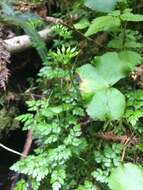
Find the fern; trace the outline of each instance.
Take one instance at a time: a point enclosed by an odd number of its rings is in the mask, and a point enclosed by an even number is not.
[[[127,107],[125,115],[125,117],[129,123],[133,126],[135,126],[139,120],[139,119],[143,117],[143,90],[137,90],[134,92],[129,92],[126,94],[128,102],[127,100]]]
[[[30,36],[33,46],[37,51],[43,62],[47,61],[46,60],[47,52],[46,44],[45,43],[36,30],[35,23],[42,22],[39,17],[31,13],[18,13],[14,12],[14,11],[11,6],[5,3],[1,3],[2,8],[3,12],[4,13],[0,16],[0,20],[20,27],[24,30],[26,34]]]

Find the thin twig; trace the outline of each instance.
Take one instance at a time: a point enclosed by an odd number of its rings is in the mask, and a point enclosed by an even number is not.
[[[90,119],[88,119],[88,120],[80,122],[81,127],[82,126],[85,126],[93,121]]]
[[[132,139],[128,138],[124,145],[123,152],[122,150],[121,162],[123,162],[125,157],[126,151],[128,147],[131,143],[130,139],[131,140]]]
[[[25,157],[25,155],[21,153],[10,148],[6,146],[1,143],[0,142],[0,147],[1,147],[6,150],[15,154],[19,155],[23,157]]]
[[[47,17],[43,19],[47,22],[48,22],[56,24],[61,24],[65,26],[69,29],[74,32],[78,35],[90,42],[94,43],[95,44],[101,48],[106,48],[101,44],[97,42],[97,41],[92,39],[92,38],[86,36],[81,32],[78,30],[73,26],[71,26],[66,23],[61,19],[52,17]]]
[[[125,143],[124,144],[124,145],[121,158],[121,162],[125,161],[124,160],[127,148],[132,144],[132,140],[134,139],[134,134],[131,135],[131,136],[127,138]]]

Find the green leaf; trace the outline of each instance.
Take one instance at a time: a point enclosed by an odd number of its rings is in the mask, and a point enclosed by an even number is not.
[[[88,20],[85,18],[82,19],[78,22],[75,24],[74,25],[75,28],[79,30],[87,28],[90,24]]]
[[[125,21],[140,22],[143,21],[143,15],[138,14],[134,14],[130,12],[127,12],[123,14],[122,13],[121,18],[124,22]]]
[[[54,182],[52,186],[53,190],[57,190],[61,189],[61,184],[59,182],[55,182],[55,184]]]
[[[89,64],[84,65],[77,69],[77,71],[81,79],[80,88],[82,92],[89,93],[95,92],[98,90],[104,89],[109,87],[113,85],[121,79],[127,76],[132,69],[133,69],[136,64],[140,64],[141,62],[141,57],[138,53],[131,51],[123,51],[119,53],[113,52],[105,53],[105,54],[99,57],[95,58],[94,62],[96,67],[93,66]]]
[[[90,117],[97,120],[98,119],[103,120],[103,121],[107,119],[112,120],[117,120],[121,118],[124,112],[125,106],[125,98],[123,94],[121,92],[114,88],[109,88],[109,89],[98,91],[95,94],[92,100],[87,106],[87,112]]]
[[[87,180],[86,180],[84,184],[85,185],[81,185],[75,190],[97,190],[97,189],[93,183]]]
[[[85,5],[89,8],[96,11],[103,12],[109,12],[113,10],[114,10],[115,6],[116,6],[117,0],[101,0],[103,1],[99,0],[85,0]]]
[[[99,90],[109,87],[108,83],[103,79],[97,71],[95,67],[89,64],[87,64],[83,66],[78,69],[77,70],[78,73],[81,79],[80,88],[80,90],[86,93],[92,93],[97,91],[95,90]]]
[[[121,79],[124,78],[134,69],[135,65],[140,64],[142,61],[141,55],[133,51],[122,51],[118,53],[114,52],[107,53],[100,57],[96,59],[95,58],[95,63],[96,69],[100,76],[111,86],[113,85]]]
[[[104,31],[108,31],[112,29],[120,26],[121,22],[119,17],[111,16],[112,15],[109,15],[105,16],[101,16],[93,20],[92,23],[89,28],[85,34],[85,36],[90,36],[97,33],[98,32]]]
[[[143,63],[142,62],[142,58],[140,54],[136,52],[132,51],[123,51],[119,53],[119,56],[121,60],[127,63],[128,63],[128,67],[130,68],[129,71],[132,71],[133,70],[135,65]]]
[[[14,190],[27,190],[28,188],[28,183],[26,183],[24,179],[22,179],[17,182],[15,188],[14,186]]]
[[[142,48],[143,46],[143,44],[139,42],[127,39],[126,40],[124,44],[123,45],[123,40],[119,37],[117,37],[113,39],[108,43],[108,47],[110,48],[117,49],[122,49],[124,45],[125,48],[133,48],[131,49]]]
[[[143,169],[135,164],[128,163],[123,165],[122,165],[117,168],[113,169],[113,170],[110,177],[109,178],[109,186],[111,189],[112,190],[143,190]]]
[[[109,52],[111,53],[107,53],[100,57],[96,59],[95,58],[95,63],[96,69],[99,75],[111,86],[113,85],[121,79],[127,76],[130,71],[130,62],[126,58],[128,52],[123,52],[119,53],[113,52]]]
[[[142,59],[141,60],[141,56],[137,53],[132,51],[123,51],[118,53],[114,52],[110,52],[103,55],[99,57],[96,57],[93,63],[95,67],[89,64],[84,65],[77,69],[77,73],[78,73],[81,80],[80,85],[80,89],[84,98],[88,104],[87,107],[87,112],[90,117],[94,119],[106,120],[107,119],[113,120],[120,119],[124,113],[125,105],[125,99],[122,93],[116,89],[112,88],[111,87],[121,79],[126,77],[136,64],[140,64]]]

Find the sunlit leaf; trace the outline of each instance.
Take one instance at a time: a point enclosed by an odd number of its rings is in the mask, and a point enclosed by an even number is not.
[[[91,9],[96,11],[103,12],[109,12],[113,10],[114,10],[115,6],[116,6],[117,0],[101,0],[103,1],[99,0],[85,0],[85,5]]]
[[[78,69],[77,71],[81,79],[80,88],[81,91],[88,93],[96,92],[96,90],[99,90],[109,87],[108,84],[97,71],[95,67],[89,64],[87,64],[83,66]]]
[[[75,24],[74,23],[74,27],[77,29],[81,29],[79,30],[87,28],[90,24],[88,20],[85,18],[82,19],[78,22]]]
[[[124,21],[136,22],[140,22],[143,21],[143,15],[138,14],[134,14],[130,12],[127,12],[121,15],[121,19]]]
[[[141,56],[137,53],[132,51],[123,51],[119,53],[114,52],[106,53],[103,55],[99,57],[95,58],[94,63],[95,65],[93,66],[89,64],[87,64],[83,66],[80,67],[77,71],[81,79],[80,88],[83,92],[96,92],[94,91],[99,90],[110,87],[121,79],[127,76],[132,69],[133,69],[136,64],[140,64],[142,59],[141,60]]]
[[[125,105],[125,100],[124,96],[121,92],[116,89],[111,87],[115,84],[121,79],[126,77],[133,70],[135,65],[141,63],[141,57],[138,53],[130,51],[123,51],[118,53],[114,52],[110,52],[103,55],[99,57],[96,57],[93,62],[94,66],[89,64],[84,65],[77,69],[77,73],[78,73],[81,81],[80,84],[80,90],[82,94],[84,99],[86,100],[87,112],[90,117],[94,119],[107,120],[105,119],[115,120],[120,119],[124,113]]]
[[[114,28],[119,27],[121,23],[120,18],[118,17],[108,15],[106,16],[101,16],[93,20],[89,28],[85,34],[86,36],[90,36],[97,33],[98,32],[105,31],[109,31]]]
[[[135,164],[128,163],[123,165],[122,165],[117,168],[113,169],[113,170],[110,177],[109,178],[109,186],[111,190],[143,190],[143,169]]]
[[[109,88],[109,89],[98,91],[95,94],[92,100],[87,106],[87,112],[90,117],[97,120],[103,120],[103,121],[108,119],[111,120],[117,120],[121,118],[124,112],[125,106],[125,98],[123,94],[121,92],[114,88]]]

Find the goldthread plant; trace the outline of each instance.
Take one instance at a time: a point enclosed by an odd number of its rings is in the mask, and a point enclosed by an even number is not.
[[[111,0],[107,2],[98,0],[84,0],[86,1],[75,2],[72,6],[82,12],[80,20],[75,22],[72,29],[59,24],[53,26],[56,39],[51,49],[46,52],[46,46],[38,42],[42,39],[36,36],[32,40],[36,46],[37,51],[42,50],[39,53],[43,61],[43,65],[38,74],[38,78],[35,84],[41,93],[40,98],[27,101],[28,110],[26,114],[20,115],[16,119],[23,123],[23,130],[33,129],[33,139],[37,146],[33,154],[24,159],[17,162],[10,168],[16,172],[27,175],[27,180],[21,179],[16,185],[14,190],[28,190],[29,186],[34,190],[44,190],[48,189],[57,190],[109,190],[142,190],[143,184],[143,170],[140,164],[135,164],[133,158],[138,153],[139,158],[143,150],[142,142],[139,142],[138,146],[131,146],[132,137],[141,138],[142,134],[141,122],[143,115],[143,89],[134,89],[129,80],[128,77],[137,65],[142,64],[142,45],[140,41],[142,37],[141,33],[130,26],[143,21],[143,15],[137,14],[131,9],[132,3],[125,0]],[[106,44],[100,44],[93,39],[102,33],[107,34]],[[92,46],[91,44],[100,45],[99,49],[94,53],[90,50]],[[81,36],[86,47],[81,48],[80,37]],[[98,133],[105,133],[104,139],[99,139]],[[127,137],[123,143],[118,141],[123,135]],[[29,25],[26,26],[25,32],[29,33]],[[21,28],[25,25],[20,24]],[[71,5],[71,12],[73,12]],[[79,36],[76,36],[77,32]]]

